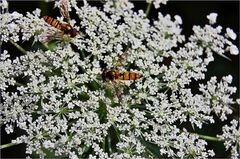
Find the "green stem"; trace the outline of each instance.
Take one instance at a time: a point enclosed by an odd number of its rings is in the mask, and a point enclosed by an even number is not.
[[[165,91],[164,93],[167,93],[170,89],[170,87],[168,87]]]
[[[50,49],[46,44],[42,43],[42,46],[45,48],[43,49],[50,50]],[[53,50],[51,50],[51,51],[52,51]]]
[[[149,14],[151,9],[152,3],[148,3],[148,5],[145,12],[146,16],[147,18]]]
[[[211,141],[220,141],[217,137],[209,136],[205,135],[197,134],[200,138]]]
[[[10,41],[21,53],[25,55],[26,54],[26,50],[24,49],[19,45],[15,42],[11,40]]]
[[[119,136],[118,130],[114,122],[112,125],[116,133],[116,135],[118,139],[118,141],[121,141],[120,134]]]
[[[106,137],[105,137],[102,143],[103,151],[106,152]]]
[[[16,145],[18,145],[18,143],[7,143],[9,144],[0,145],[0,149],[2,149],[10,147]]]
[[[112,147],[111,142],[111,136],[109,135],[107,136],[108,144],[109,154],[112,154],[112,148],[111,145]]]
[[[80,50],[80,54],[83,59],[86,57],[85,53],[83,52],[85,51]]]
[[[222,54],[218,53],[217,52],[218,55],[230,61],[232,61],[230,58]]]
[[[16,81],[15,85],[21,87],[19,86],[24,86],[24,84],[17,82]]]

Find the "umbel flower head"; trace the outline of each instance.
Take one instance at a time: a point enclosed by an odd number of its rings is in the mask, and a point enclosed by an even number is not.
[[[169,15],[164,15],[159,12],[156,20],[150,21],[147,16],[142,10],[134,11],[134,4],[126,0],[105,2],[102,9],[91,6],[85,1],[81,5],[75,0],[59,0],[55,6],[59,7],[62,17],[57,19],[49,16],[42,18],[40,8],[25,15],[16,12],[8,13],[6,0],[2,2],[0,38],[1,43],[11,43],[21,51],[22,55],[13,58],[8,49],[3,50],[0,59],[0,87],[1,95],[0,114],[1,124],[5,124],[5,130],[8,134],[13,133],[15,128],[23,129],[24,133],[12,141],[12,144],[26,144],[26,154],[32,155],[36,154],[41,158],[47,158],[50,151],[57,157],[78,158],[189,158],[203,158],[214,157],[215,152],[207,147],[209,137],[194,132],[195,128],[203,130],[203,124],[213,124],[216,120],[227,121],[233,112],[232,108],[237,101],[231,97],[236,92],[236,88],[231,85],[233,76],[229,75],[219,79],[213,77],[206,83],[201,82],[205,77],[209,63],[213,61],[215,53],[228,58],[224,53],[238,54],[238,49],[231,41],[236,39],[236,35],[230,27],[223,31],[221,26],[215,26],[217,14],[213,13],[207,16],[209,23],[204,26],[193,26],[193,33],[189,38],[181,34],[182,18],[177,15],[173,18]],[[231,149],[233,159],[239,157],[237,149],[240,143],[239,138],[239,123],[234,119],[231,127],[223,125],[223,134],[211,139],[223,141],[227,150]],[[146,0],[149,4],[153,3],[155,7],[159,9],[160,3],[165,4],[167,0]],[[26,51],[21,45],[22,40],[32,43],[32,49]],[[190,85],[192,81],[200,82],[199,87],[192,91]],[[70,19],[70,11],[77,13],[76,19]],[[79,33],[71,34],[74,29]],[[185,126],[189,122],[191,127]],[[64,17],[67,21],[63,22]]]

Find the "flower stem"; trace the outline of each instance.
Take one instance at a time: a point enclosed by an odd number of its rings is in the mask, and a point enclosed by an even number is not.
[[[19,51],[25,55],[26,54],[26,50],[24,49],[19,45],[15,42],[11,40],[10,41]]]
[[[112,125],[116,133],[116,134],[118,141],[121,141],[120,134],[119,135],[118,130],[114,122]]]
[[[148,5],[145,12],[146,16],[147,18],[149,14],[151,9],[152,3],[148,3]]]
[[[230,61],[232,61],[230,58],[222,54],[218,53],[217,52],[218,55]]]
[[[209,136],[205,135],[197,134],[200,138],[211,141],[220,141],[217,137]]]
[[[22,86],[24,86],[24,84],[17,82],[14,84],[19,87]]]
[[[103,140],[102,145],[104,152],[106,152],[106,136]]]
[[[2,149],[10,147],[16,145],[18,145],[18,143],[7,143],[9,144],[0,145],[0,149]]]
[[[83,60],[84,60],[84,59],[86,56],[83,50],[80,50],[80,55]]]
[[[111,136],[109,135],[107,136],[108,144],[109,154],[112,154],[112,149],[111,140]]]

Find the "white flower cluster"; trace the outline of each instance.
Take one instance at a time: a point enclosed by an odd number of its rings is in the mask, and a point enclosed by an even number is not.
[[[236,55],[240,52],[239,51],[238,48],[234,45],[232,45],[232,43],[228,41],[225,42],[231,46],[228,47],[228,51],[229,50],[231,54]],[[230,38],[230,39],[234,40],[236,39],[236,35],[233,31],[232,29],[228,28],[226,30],[226,34],[225,36]],[[217,13],[212,13],[206,17],[209,19],[209,22],[211,25],[216,23],[217,15]],[[219,27],[219,32],[221,29],[221,27]]]
[[[240,141],[240,129],[239,122],[235,119],[231,121],[231,125],[230,126],[226,125],[222,128],[223,132],[222,135],[218,135],[219,138],[224,141],[224,143],[226,150],[230,149],[231,151],[231,158],[238,158],[240,157],[239,153]]]
[[[160,4],[166,4],[168,0],[146,0],[147,3],[153,3],[153,4],[156,9],[160,8]]]
[[[204,100],[209,99],[213,112],[217,114],[222,121],[227,119],[227,116],[225,115],[232,114],[232,110],[230,109],[230,105],[234,104],[234,102],[232,98],[230,96],[234,93],[236,92],[236,87],[231,87],[227,86],[232,82],[232,77],[230,74],[229,76],[223,77],[221,81],[218,84],[216,77],[212,77],[205,87],[204,85],[200,85],[200,89],[199,89],[203,94]]]
[[[33,35],[40,34],[41,31],[47,26],[42,19],[39,18],[40,14],[40,10],[38,9],[36,9],[32,14],[28,12],[26,16],[24,16],[21,14],[17,12],[1,14],[1,32],[0,30],[1,35],[0,40],[6,42],[10,40],[15,41],[13,42],[18,42],[19,40],[29,40]],[[21,39],[20,38],[19,33],[21,33]]]
[[[40,18],[40,9],[34,10],[33,15],[29,13],[25,16],[16,12],[0,14],[2,25],[0,42],[13,42],[29,41],[32,36],[40,48],[28,51],[23,55],[12,60],[7,50],[4,50],[0,57],[0,87],[2,103],[0,103],[0,114],[1,124],[6,124],[6,133],[12,133],[15,127],[25,130],[25,134],[15,139],[13,143],[23,143],[27,144],[26,153],[30,154],[36,153],[41,158],[47,157],[46,149],[52,152],[57,156],[72,158],[151,158],[159,157],[206,158],[214,156],[214,151],[207,148],[207,142],[196,134],[192,133],[181,124],[189,123],[193,126],[202,129],[204,123],[211,124],[215,122],[214,115],[225,121],[232,112],[231,107],[236,101],[230,96],[236,92],[236,88],[229,86],[233,80],[230,75],[222,78],[220,82],[213,76],[207,84],[199,84],[198,93],[193,93],[189,86],[193,80],[198,81],[204,79],[208,64],[214,60],[213,53],[223,54],[230,48],[230,53],[237,54],[235,47],[227,38],[235,39],[236,34],[228,28],[225,36],[221,35],[221,27],[214,28],[210,24],[203,27],[193,26],[194,34],[188,39],[181,34],[181,28],[182,20],[180,16],[175,16],[173,21],[170,15],[158,14],[158,19],[151,24],[145,13],[141,10],[134,12],[132,3],[126,0],[118,1],[106,1],[102,10],[89,5],[85,0],[83,6],[79,7],[76,0],[70,0],[68,11],[74,10],[80,19],[79,24],[74,20],[70,21],[71,25],[75,24],[74,28],[85,30],[80,35],[68,40],[56,40],[54,48],[41,43],[46,31],[51,27]],[[131,71],[139,73],[141,77],[135,81],[105,81],[101,78],[103,70],[110,70],[114,68],[123,71]],[[239,144],[239,139],[227,137],[230,134],[235,137],[239,136],[239,130],[230,132],[230,128],[224,127],[224,133],[221,137],[227,149],[233,144]],[[216,15],[210,15],[208,18],[211,24],[215,22]],[[162,3],[167,1],[154,1],[155,7]],[[56,7],[62,8],[57,1]],[[116,66],[120,62],[124,65]],[[157,153],[151,149],[158,149]],[[0,6],[6,6],[2,2]]]

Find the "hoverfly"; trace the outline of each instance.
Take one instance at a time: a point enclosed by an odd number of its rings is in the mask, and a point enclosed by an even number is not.
[[[127,59],[129,54],[129,46],[127,46],[124,52],[121,54],[119,56],[115,63],[114,63],[112,68],[108,69],[104,68],[101,74],[103,82],[103,85],[107,93],[111,94],[110,98],[111,97],[118,97],[114,99],[116,99],[120,101],[121,102],[123,98],[131,87],[134,87],[134,84],[131,82],[134,82],[139,79],[140,79],[140,74],[136,72],[131,71],[121,71],[117,68],[120,67],[125,67],[126,70],[128,70],[130,69],[127,63]]]
[[[121,102],[122,98],[122,94],[124,94],[124,90],[129,89],[130,83],[126,82],[129,81],[134,81],[140,78],[140,76],[139,74],[135,72],[125,71],[119,71],[115,69],[112,69],[108,70],[104,70],[102,73],[102,78],[105,84],[104,84],[109,91],[109,88],[112,92],[114,96],[115,94]]]
[[[109,80],[111,81],[130,80],[136,80],[140,78],[140,75],[139,74],[135,72],[125,71],[120,71],[113,69],[111,70],[104,70],[102,74],[102,79],[105,81]]]
[[[69,24],[70,19],[69,10],[68,11],[69,5],[69,1],[67,0],[60,0],[58,4],[59,10],[63,18],[67,20],[67,22],[64,22],[56,19],[50,16],[43,16],[43,18],[46,22],[47,23],[58,30],[60,31],[53,31],[52,29],[48,29],[50,30],[44,32],[40,37],[40,42],[47,43],[55,39],[55,40],[66,41],[71,41],[71,37],[72,38],[80,34],[81,33],[74,28],[74,27]]]
[[[70,37],[74,37],[80,33],[68,23],[64,22],[61,21],[53,18],[54,17],[48,16],[44,16],[43,19],[50,25],[61,31],[65,34],[71,35],[70,36]]]
[[[140,74],[135,72],[127,71],[118,71],[116,68],[116,67],[125,65],[125,63],[129,54],[128,49],[128,47],[119,57],[118,62],[114,64],[114,68],[113,68],[109,70],[105,69],[102,73],[102,77],[103,81],[134,81],[140,78]]]

